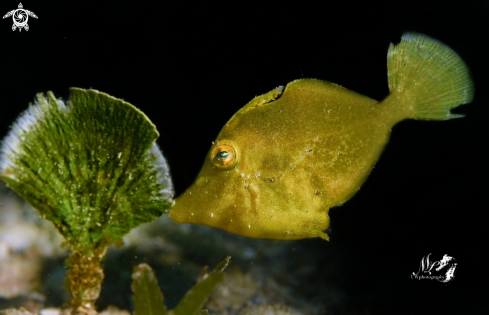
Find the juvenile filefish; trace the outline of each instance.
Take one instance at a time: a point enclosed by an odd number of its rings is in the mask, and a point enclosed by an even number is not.
[[[388,140],[392,127],[404,119],[433,120],[445,120],[463,116],[450,113],[451,109],[471,101],[473,97],[473,85],[466,65],[453,50],[436,40],[421,34],[408,33],[403,35],[398,45],[391,44],[387,52],[389,95],[380,102],[354,92],[333,83],[311,79],[299,79],[255,98],[236,113],[222,129],[214,143],[195,182],[177,199],[169,217],[176,222],[208,225],[247,237],[286,240],[320,237],[329,240],[325,231],[329,226],[328,212],[330,208],[343,204],[357,192],[373,168]]]

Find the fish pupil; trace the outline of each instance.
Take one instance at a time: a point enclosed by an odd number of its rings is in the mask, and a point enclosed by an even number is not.
[[[225,159],[228,155],[229,157],[229,152],[227,151],[222,151],[218,153],[217,156],[218,159]]]

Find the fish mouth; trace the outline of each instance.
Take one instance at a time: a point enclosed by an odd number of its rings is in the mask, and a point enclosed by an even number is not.
[[[217,183],[211,183],[211,181],[205,178],[200,178],[181,195],[175,199],[175,203],[170,210],[169,218],[174,221],[180,223],[193,223],[216,227],[224,222],[221,222],[226,215],[226,194],[219,191]]]
[[[183,208],[178,201],[178,197],[173,206],[170,210],[169,218],[174,221],[178,223],[184,224],[187,223],[194,223],[192,222],[191,222],[192,212],[189,212],[188,209]]]

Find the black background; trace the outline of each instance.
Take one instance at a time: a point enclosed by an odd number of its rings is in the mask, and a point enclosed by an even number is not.
[[[459,53],[471,70],[476,88],[475,101],[454,111],[465,114],[466,118],[442,122],[405,121],[394,127],[389,143],[375,168],[361,190],[346,205],[331,210],[331,241],[300,241],[318,254],[309,259],[317,268],[319,282],[323,263],[321,253],[333,249],[341,253],[341,285],[349,293],[352,303],[369,314],[395,309],[397,314],[447,311],[474,314],[488,312],[488,227],[489,67],[489,1],[393,1],[382,3],[367,1],[312,1],[251,3],[243,1],[33,1],[23,2],[24,8],[34,12],[40,19],[29,18],[30,31],[11,31],[12,19],[0,20],[0,136],[4,137],[12,123],[38,92],[52,91],[66,100],[71,86],[96,89],[124,99],[138,107],[155,123],[160,133],[159,144],[170,165],[177,195],[183,192],[196,177],[212,141],[226,121],[240,108],[255,96],[299,78],[315,78],[330,81],[378,100],[388,95],[386,55],[389,42],[397,43],[405,31],[421,32],[442,41]],[[430,253],[435,261],[447,254],[457,259],[458,269],[454,282],[446,287],[428,280],[420,281],[410,280],[410,273],[417,271],[421,258]],[[1,15],[17,7],[18,1],[0,1]]]

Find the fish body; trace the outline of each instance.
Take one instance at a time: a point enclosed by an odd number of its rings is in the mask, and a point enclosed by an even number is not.
[[[288,240],[318,237],[330,239],[324,231],[329,227],[328,210],[345,202],[357,192],[373,168],[388,140],[391,129],[396,123],[407,118],[422,119],[447,119],[457,117],[450,113],[450,109],[472,98],[472,86],[465,65],[455,53],[455,60],[433,73],[433,66],[426,59],[427,53],[410,54],[411,61],[404,58],[406,49],[401,43],[398,47],[391,46],[388,59],[390,95],[380,102],[354,92],[333,83],[312,79],[297,80],[255,98],[236,113],[222,129],[215,141],[195,182],[177,199],[169,217],[179,223],[194,223],[212,226],[246,237]],[[422,35],[408,34],[402,37],[409,47],[432,45],[438,54],[431,61],[453,52],[442,44]],[[456,79],[437,74],[447,67],[456,74]],[[413,77],[424,77],[425,85],[413,83]],[[460,68],[454,72],[453,63]],[[443,94],[437,97],[436,91]]]

